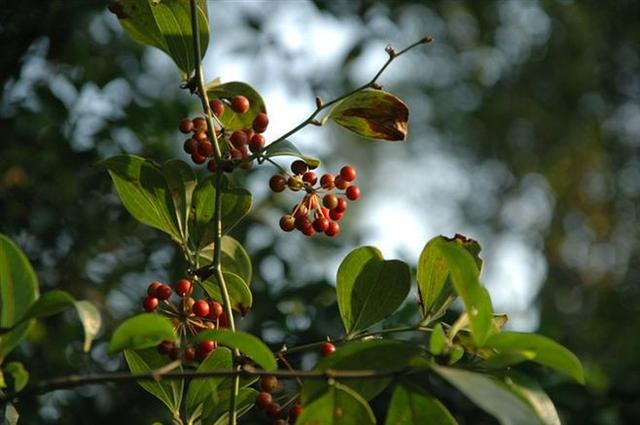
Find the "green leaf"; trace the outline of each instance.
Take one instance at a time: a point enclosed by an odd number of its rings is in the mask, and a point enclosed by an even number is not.
[[[192,412],[187,416],[192,416],[193,413],[201,403],[205,401],[210,395],[216,392],[221,382],[227,378],[223,377],[207,377],[205,378],[193,378],[189,385],[186,398],[186,406],[187,412]],[[223,347],[219,347],[210,354],[197,368],[197,372],[208,372],[218,370],[229,370],[233,368],[232,354],[231,351]]]
[[[222,237],[221,250],[221,262],[223,271],[231,272],[241,277],[249,286],[252,279],[252,266],[251,259],[242,245],[235,239],[227,235]],[[206,260],[210,263],[213,261],[213,243],[200,250],[200,257]]]
[[[0,233],[0,328],[11,328],[18,322],[38,296],[39,290],[37,277],[27,257],[15,243]],[[30,323],[26,322],[5,333],[0,335],[0,364],[4,357],[16,347],[27,333]]]
[[[147,391],[162,401],[176,417],[179,414],[180,406],[182,399],[184,380],[170,380],[148,381],[139,380],[138,384]],[[124,355],[130,370],[134,373],[147,373],[158,369],[166,365],[166,358],[159,354],[155,348],[150,348],[145,350],[135,351],[128,349],[124,350]]]
[[[352,390],[348,387],[336,383],[328,387],[327,391],[310,403],[306,404],[301,415],[296,421],[296,425],[360,425],[375,424],[376,420],[367,402],[357,393]]]
[[[482,364],[483,367],[489,369],[500,369],[526,361],[534,359],[536,357],[536,353],[532,351],[511,351],[507,352],[500,352],[490,355]]]
[[[395,96],[385,91],[369,89],[357,92],[338,103],[332,110],[328,117],[343,127],[367,138],[390,141],[404,141],[407,136],[409,111],[405,103]]]
[[[496,349],[502,352],[528,352],[536,354],[531,360],[540,364],[545,365],[570,376],[578,382],[584,384],[584,372],[581,364],[578,358],[570,351],[556,342],[542,335],[518,332],[504,332],[493,335],[487,339],[484,346]]]
[[[176,335],[175,330],[171,321],[167,318],[158,314],[152,313],[143,313],[128,319],[119,326],[114,332],[110,342],[108,350],[110,355],[125,349],[141,349],[156,346],[164,340],[176,340]]]
[[[418,362],[423,353],[420,347],[406,342],[388,339],[376,339],[378,340],[355,341],[342,346],[333,354],[320,360],[314,369],[320,371],[329,370],[377,370],[400,371],[410,366],[419,366]],[[382,378],[351,379],[340,381],[344,385],[348,386],[367,400],[371,399],[382,392],[391,381],[391,377],[380,377]],[[318,380],[306,380],[301,393],[302,404],[305,405],[326,391],[327,382]]]
[[[225,425],[228,423],[229,400],[230,396],[229,391],[219,391],[210,397],[212,402],[204,403],[202,424]],[[241,388],[236,399],[236,410],[238,418],[245,414],[255,406],[255,402],[258,392],[250,388]]]
[[[410,290],[411,280],[409,266],[400,260],[384,260],[379,250],[373,247],[366,246],[354,249],[342,262],[337,273],[337,295],[340,314],[347,333],[352,334],[357,331],[365,329],[382,320],[393,313],[402,303],[406,298]]]
[[[241,115],[233,111],[229,104],[226,105],[225,110],[222,116],[218,117],[226,130],[230,131],[241,130],[247,128],[251,128],[254,120],[257,115],[262,112],[266,113],[266,108],[263,100],[260,95],[254,88],[247,84],[242,82],[230,82],[222,84],[218,84],[214,83],[207,86],[207,92],[209,100],[218,99],[231,99],[236,96],[241,95],[246,97],[250,103],[250,109]]]
[[[57,290],[53,290],[45,293],[36,300],[20,319],[20,322],[26,321],[30,319],[37,319],[51,316],[60,313],[73,304],[75,301],[73,297],[65,291]]]
[[[232,308],[237,309],[244,317],[251,308],[253,299],[252,294],[248,286],[241,277],[233,273],[227,272],[223,272],[223,274],[227,287],[232,306]],[[201,283],[204,289],[211,298],[218,301],[223,299],[220,287],[215,276]]]
[[[22,390],[27,384],[29,379],[29,375],[28,371],[24,368],[23,364],[19,362],[10,362],[3,366],[3,371],[11,376],[13,380],[14,386],[13,392],[18,392]]]
[[[270,349],[258,338],[250,334],[238,331],[234,332],[224,329],[216,329],[203,331],[198,334],[196,338],[197,342],[204,340],[213,340],[217,341],[219,345],[223,345],[233,349],[237,349],[241,352],[249,357],[265,370],[273,370],[277,369],[276,359]]]
[[[528,402],[529,404],[543,424],[548,425],[562,425],[555,407],[552,401],[535,380],[525,375],[510,370],[505,380],[506,383],[512,391]]]
[[[19,417],[19,413],[11,403],[7,403],[5,407],[4,408],[4,424],[7,425],[17,425],[18,423]]]
[[[185,0],[120,0],[113,3],[109,8],[118,18],[122,26],[131,38],[142,44],[147,44],[158,48],[168,54],[185,74],[190,75],[195,68],[195,62],[191,21],[190,4]],[[197,0],[201,53],[204,57],[208,45],[209,37],[208,20],[206,0]]]
[[[170,160],[162,165],[161,170],[167,184],[169,190],[169,194],[173,202],[173,208],[180,233],[183,240],[188,240],[188,220],[190,213],[192,202],[192,195],[197,183],[195,175],[191,167],[185,162],[178,160]]]
[[[478,406],[499,420],[502,425],[538,425],[542,423],[537,417],[530,405],[512,392],[508,385],[497,378],[489,375],[476,373],[455,368],[433,365],[432,369],[439,375],[459,390]]]
[[[84,336],[83,350],[87,353],[90,349],[93,341],[100,330],[102,321],[100,313],[94,305],[88,301],[76,301],[74,304],[77,313],[83,326],[84,332]]]
[[[268,158],[280,156],[287,156],[296,157],[303,160],[304,162],[313,167],[318,167],[320,164],[320,160],[303,154],[298,149],[293,143],[288,140],[282,140],[275,143],[268,145],[264,151],[263,156]]]
[[[137,156],[129,155],[121,155],[112,157],[100,162],[108,171],[111,176],[118,194],[124,206],[134,218],[142,223],[163,231],[168,234],[177,242],[181,241],[180,231],[175,217],[172,198],[167,183],[158,166],[153,162]]]
[[[448,350],[448,339],[442,327],[442,323],[438,323],[433,329],[430,339],[430,350],[432,354],[437,355],[444,353]]]
[[[385,425],[457,425],[457,422],[444,405],[437,399],[419,387],[407,382],[396,386],[391,399],[386,418]]]
[[[203,247],[209,244],[213,241],[213,233],[214,229],[213,222],[215,197],[216,191],[215,184],[216,176],[211,175],[198,182],[193,195],[193,204],[191,222],[191,232],[192,238],[198,247]],[[225,178],[222,185],[222,214],[223,232],[227,232],[234,226],[247,214],[251,207],[252,199],[250,192],[241,188],[230,188],[227,179]]]
[[[440,236],[433,239],[427,244],[420,257],[417,275],[418,285],[424,316],[429,317],[433,308],[438,306],[438,300],[442,300],[442,291],[449,291],[447,282],[450,281],[453,288],[457,294],[461,296],[468,314],[473,338],[477,345],[482,345],[492,330],[492,318],[493,312],[489,294],[479,281],[481,261],[477,256],[480,249],[476,242],[459,235],[451,239]]]

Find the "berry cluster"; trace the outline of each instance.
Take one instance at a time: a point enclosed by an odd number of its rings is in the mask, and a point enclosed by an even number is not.
[[[323,233],[331,238],[340,234],[340,227],[337,222],[341,219],[347,208],[347,200],[356,201],[360,196],[360,189],[351,183],[356,179],[356,172],[353,167],[345,165],[336,176],[328,173],[322,175],[319,180],[312,166],[301,160],[296,160],[291,165],[292,175],[273,175],[268,183],[273,192],[282,192],[287,188],[295,192],[304,190],[306,193],[303,199],[295,205],[291,213],[282,216],[279,223],[282,230],[289,232],[296,229],[308,236],[312,236],[317,233]]]
[[[218,301],[203,299],[195,299],[191,296],[193,292],[193,286],[191,281],[187,279],[181,279],[173,287],[157,281],[151,283],[147,290],[147,295],[142,302],[144,309],[148,312],[158,312],[170,318],[176,328],[177,334],[186,336],[194,335],[202,331],[227,326],[227,322],[222,305]],[[164,341],[158,345],[158,351],[162,354],[169,356],[172,360],[182,359],[186,361],[201,361],[216,348],[217,344],[212,340],[204,340],[194,346],[189,346],[186,341],[182,344],[177,344],[172,341]],[[173,302],[170,297],[175,293],[179,298],[178,302]]]
[[[255,116],[251,127],[231,132],[216,129],[216,138],[222,142],[223,157],[221,163],[222,170],[228,172],[239,162],[243,168],[250,168],[253,161],[240,162],[246,159],[253,153],[257,152],[264,148],[266,141],[262,133],[266,131],[269,123],[268,114],[261,112]],[[184,118],[180,121],[179,128],[182,133],[187,134],[192,133],[191,137],[185,141],[183,147],[185,152],[191,155],[192,161],[197,164],[202,164],[213,156],[213,146],[209,138],[207,121],[202,117],[197,117],[192,120],[188,118]],[[246,114],[250,109],[250,102],[245,96],[240,95],[227,99],[214,99],[209,102],[211,110],[216,117],[221,117],[225,112],[226,108],[231,108],[236,114]],[[210,159],[206,166],[212,173],[216,173],[217,165],[215,159]]]
[[[282,387],[275,376],[271,375],[265,375],[260,380],[260,387],[261,391],[256,397],[256,405],[259,409],[264,410],[267,415],[274,420],[273,425],[284,425],[288,423],[295,423],[296,420],[302,412],[302,407],[299,401],[296,401],[294,405],[288,410],[288,418],[289,422],[283,418],[285,414],[284,410],[280,404],[274,400],[272,393],[281,391]]]

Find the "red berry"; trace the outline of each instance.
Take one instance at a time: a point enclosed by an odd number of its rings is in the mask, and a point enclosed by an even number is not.
[[[256,404],[258,408],[265,409],[272,401],[272,397],[270,393],[264,391],[259,393],[256,397]]]
[[[158,298],[152,296],[148,296],[144,298],[143,305],[144,309],[148,312],[152,312],[155,311],[159,304],[159,302]]]
[[[230,142],[235,148],[239,149],[246,145],[247,141],[247,135],[242,131],[234,131],[231,135],[229,140]]]
[[[208,134],[204,131],[199,131],[195,133],[194,132],[193,138],[197,141],[199,142],[208,141]]]
[[[355,180],[356,178],[356,172],[354,168],[350,166],[344,166],[340,171],[340,176],[343,180],[347,182],[351,182]]]
[[[315,173],[311,171],[308,171],[303,174],[302,179],[303,181],[308,183],[313,186],[317,182],[317,178],[316,173]]]
[[[337,210],[336,209],[329,211],[329,216],[331,220],[338,221],[343,217],[343,213],[337,212]]]
[[[198,153],[204,157],[208,157],[212,156],[213,152],[213,147],[211,143],[207,141],[203,141],[198,143]]]
[[[286,179],[283,176],[279,175],[275,175],[271,177],[269,181],[269,185],[270,189],[274,192],[280,192],[284,191],[285,187],[286,187],[287,183]]]
[[[300,216],[306,216],[308,212],[308,208],[301,202],[294,207],[292,211],[292,215],[296,218]]]
[[[214,99],[210,101],[210,107],[214,115],[218,116],[219,117],[224,114],[225,108],[224,102],[218,99]]]
[[[231,157],[231,160],[239,161],[240,160],[243,158],[243,154],[241,150],[234,148],[233,148],[229,150],[229,153]]]
[[[250,138],[249,143],[249,148],[252,153],[254,153],[259,151],[264,147],[266,143],[266,139],[262,135],[258,134],[255,134]]]
[[[349,186],[346,190],[346,195],[349,200],[354,201],[360,198],[360,191],[358,187],[356,186]]]
[[[337,236],[340,232],[340,228],[337,222],[330,222],[329,225],[325,231],[325,234],[330,237],[332,237]]]
[[[222,305],[219,302],[215,301],[210,301],[209,306],[210,313],[209,314],[209,318],[213,320],[217,320],[224,313],[224,309]]]
[[[320,350],[323,357],[330,355],[336,351],[336,349],[335,345],[330,342],[326,342],[324,343],[323,343]]]
[[[169,299],[172,293],[172,291],[171,287],[165,284],[161,284],[156,290],[156,297],[160,300],[165,300]]]
[[[338,197],[338,202],[336,206],[333,210],[337,213],[339,213],[341,214],[345,212],[347,208],[347,203],[345,199],[340,197],[339,199]]]
[[[267,128],[269,121],[268,115],[262,112],[257,114],[253,122],[252,128],[258,133],[263,133]]]
[[[244,96],[240,95],[232,98],[231,102],[231,106],[233,110],[237,113],[242,114],[247,112],[250,108],[250,103],[248,99]]]
[[[292,231],[295,227],[295,219],[293,216],[289,215],[285,215],[280,218],[279,224],[280,228],[285,231],[288,232]]]
[[[306,216],[302,215],[295,217],[295,219],[294,224],[297,229],[303,232],[308,228],[312,228],[312,225],[310,221]]]
[[[184,359],[187,361],[194,361],[196,358],[196,349],[192,347],[189,347],[184,350]]]
[[[323,217],[319,217],[314,220],[313,225],[314,230],[318,232],[324,232],[327,228],[329,225],[329,221],[327,218]]]
[[[184,141],[183,147],[184,151],[188,154],[191,154],[197,150],[198,144],[197,140],[193,139],[194,138],[190,138]]]
[[[334,209],[337,205],[338,203],[338,199],[334,194],[330,193],[327,193],[323,198],[323,205],[330,210]]]
[[[206,157],[202,155],[198,152],[196,151],[191,154],[191,157],[192,161],[196,164],[202,164],[206,161]]]
[[[191,132],[193,128],[193,121],[188,118],[184,118],[180,121],[179,125],[179,129],[182,133],[187,134]]]
[[[322,188],[329,190],[331,190],[334,186],[334,177],[330,174],[324,174],[320,179],[320,183]]]
[[[336,178],[335,176],[334,183],[335,187],[341,190],[342,190],[346,189],[349,185],[349,182],[345,181],[341,176],[337,176]]]
[[[187,279],[180,279],[175,285],[174,289],[176,293],[177,294],[181,297],[185,297],[186,295],[190,294],[192,287],[191,281]]]
[[[192,307],[192,312],[197,316],[201,317],[205,317],[209,315],[210,311],[210,307],[207,301],[202,299],[197,301],[196,301]]]
[[[308,167],[306,163],[304,161],[300,160],[295,160],[291,165],[291,169],[294,174],[299,175],[303,175],[307,170],[308,172]]]
[[[254,133],[253,129],[249,128],[246,128],[242,130],[246,135],[247,136],[247,140],[249,140],[253,137],[255,133]]]
[[[266,406],[265,410],[267,414],[273,418],[277,418],[281,413],[281,405],[275,402],[271,402]]]
[[[293,422],[297,421],[296,420],[301,414],[303,410],[302,406],[300,404],[296,404],[290,409],[289,414],[289,419]]]
[[[200,342],[198,346],[201,351],[206,354],[207,354],[213,351],[216,347],[216,342],[212,340],[204,340]]]
[[[218,324],[219,328],[227,328],[228,326],[228,322],[227,318],[226,313],[223,312],[219,317],[218,320]]]
[[[180,356],[180,350],[176,347],[175,347],[169,352],[168,356],[169,354],[170,359],[174,360],[178,360]]]
[[[272,375],[264,375],[260,380],[260,388],[264,391],[270,393],[274,392],[277,389],[278,385],[278,380],[276,376]]]
[[[153,281],[149,286],[147,290],[147,294],[150,296],[156,296],[156,290],[162,285],[160,282],[156,281]]]
[[[175,346],[173,342],[171,341],[165,340],[159,344],[157,348],[159,353],[165,355],[170,354],[172,350],[173,350]]]
[[[211,159],[207,164],[207,168],[210,172],[215,174],[217,169],[217,167],[215,159]]]
[[[193,120],[193,131],[198,132],[206,132],[208,128],[206,120],[202,117],[198,117]]]

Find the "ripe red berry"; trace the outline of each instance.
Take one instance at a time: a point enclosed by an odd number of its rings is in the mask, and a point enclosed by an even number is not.
[[[340,175],[343,180],[347,182],[351,182],[355,180],[356,178],[356,172],[354,168],[350,166],[344,166],[340,171]]]
[[[264,391],[270,393],[272,393],[277,389],[278,385],[278,380],[276,376],[272,375],[265,375],[261,377],[260,382],[260,388]]]
[[[338,199],[334,194],[330,193],[327,193],[323,198],[323,205],[330,210],[334,209],[337,205],[338,203]]]
[[[185,349],[183,355],[185,360],[188,361],[194,361],[196,358],[196,349],[192,347],[189,347]]]
[[[346,195],[349,200],[354,201],[360,198],[360,191],[358,187],[356,186],[349,186],[346,190]]]
[[[265,409],[272,401],[272,397],[270,393],[264,391],[257,394],[256,399],[256,405],[258,408]]]
[[[242,130],[247,136],[247,140],[249,140],[253,137],[255,133],[254,133],[253,129],[249,128],[246,128]]]
[[[182,133],[187,134],[191,132],[193,128],[193,121],[188,118],[184,118],[180,121],[179,125],[179,129]]]
[[[291,169],[294,174],[299,175],[303,175],[307,170],[308,172],[308,167],[306,163],[304,161],[300,160],[295,160],[291,165]]]
[[[193,139],[194,138],[190,138],[184,141],[183,147],[184,151],[188,154],[191,154],[196,151],[198,144],[197,140]]]
[[[197,300],[192,307],[192,312],[197,316],[202,317],[206,317],[209,315],[210,311],[210,307],[207,301],[200,299],[202,300]]]
[[[340,232],[340,226],[335,222],[330,222],[329,225],[325,231],[325,234],[330,237],[332,237],[337,236]]]
[[[202,164],[206,161],[206,157],[202,155],[198,152],[196,151],[191,154],[191,157],[192,161],[196,164]]]
[[[313,186],[317,181],[317,174],[311,171],[308,171],[303,174],[302,179],[303,181],[308,183]]]
[[[156,290],[162,285],[160,282],[156,281],[153,281],[149,286],[147,290],[147,294],[150,296],[156,296]]]
[[[153,296],[148,296],[144,298],[143,305],[144,309],[148,312],[152,312],[155,311],[159,304],[159,299]]]
[[[269,185],[270,189],[274,192],[283,192],[287,184],[287,181],[283,176],[279,175],[275,175],[271,177],[269,181]]]
[[[347,208],[347,201],[343,198],[339,197],[338,200],[338,202],[336,206],[333,210],[337,213],[339,213],[341,214],[345,212]]]
[[[226,313],[223,312],[219,317],[218,320],[218,324],[219,328],[227,328],[228,326],[228,322],[227,318]]]
[[[173,360],[178,360],[180,356],[180,352],[179,348],[175,347],[174,346],[168,354],[170,359]]]
[[[173,349],[174,349],[175,345],[172,341],[165,340],[160,343],[157,348],[159,353],[165,355],[169,354]]]
[[[295,218],[296,218],[300,216],[306,216],[308,212],[308,208],[302,202],[293,207],[292,214]]]
[[[324,343],[323,343],[320,350],[323,357],[330,355],[336,351],[336,349],[335,345],[330,342],[326,342]]]
[[[224,312],[223,306],[218,302],[216,301],[210,301],[209,306],[210,311],[209,316],[209,318],[213,320],[217,320]]]
[[[295,219],[293,216],[289,215],[285,215],[280,218],[279,224],[280,228],[285,231],[288,232],[292,231],[295,227]]]
[[[199,131],[195,133],[194,133],[193,137],[196,141],[200,142],[204,141],[208,141],[208,134],[204,131]]]
[[[193,120],[193,131],[198,132],[206,132],[208,128],[206,120],[202,117],[198,117]]]
[[[176,293],[177,294],[181,297],[185,297],[186,295],[190,294],[192,287],[191,281],[187,279],[180,279],[175,285],[174,289]]]
[[[210,107],[214,115],[218,116],[219,117],[224,114],[225,108],[224,102],[218,99],[214,99],[210,101]]]
[[[329,212],[329,216],[331,220],[338,221],[343,217],[343,213],[339,212],[335,209]]]
[[[263,133],[267,128],[269,121],[268,115],[262,112],[257,114],[253,122],[252,128],[258,133]]]
[[[247,141],[247,135],[242,131],[234,131],[231,135],[229,140],[230,142],[235,148],[239,149],[246,145]]]
[[[314,220],[313,225],[314,230],[318,232],[324,232],[327,228],[329,225],[329,221],[327,218],[323,217],[319,217]]]
[[[325,189],[330,190],[334,187],[334,177],[330,174],[326,173],[328,174],[321,175],[323,176],[320,179],[320,183],[321,187]]]
[[[198,153],[204,157],[208,157],[212,156],[213,152],[213,147],[211,143],[207,141],[203,141],[198,143]]]
[[[216,342],[212,340],[204,340],[200,342],[198,346],[201,351],[206,354],[207,354],[213,351],[216,347]]]
[[[250,108],[250,103],[248,99],[244,96],[240,95],[232,98],[231,102],[231,106],[233,110],[237,113],[242,114],[247,112]]]
[[[281,412],[281,405],[275,402],[271,402],[266,406],[265,410],[268,415],[273,418],[276,418],[280,416]]]
[[[345,190],[349,185],[349,182],[345,181],[341,176],[337,176],[336,178],[335,176],[334,183],[335,187],[341,190]]]
[[[215,159],[211,159],[207,164],[207,168],[211,173],[215,174],[217,169],[217,167]]]
[[[249,143],[249,148],[252,153],[259,151],[264,147],[266,143],[266,139],[260,134],[255,134],[250,138]]]
[[[289,414],[289,419],[294,423],[297,419],[302,413],[303,409],[301,405],[300,404],[296,404],[290,409]]]
[[[302,215],[295,217],[295,228],[303,232],[308,228],[312,229],[312,225],[310,221],[306,216]]]
[[[156,290],[156,297],[160,300],[165,300],[169,299],[172,293],[172,291],[171,287],[165,284],[161,284]]]

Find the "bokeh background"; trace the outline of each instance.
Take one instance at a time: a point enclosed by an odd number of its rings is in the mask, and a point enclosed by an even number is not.
[[[254,193],[254,213],[232,234],[246,245],[254,261],[255,309],[240,325],[275,346],[341,336],[333,287],[337,265],[346,252],[363,243],[379,246],[385,255],[414,263],[426,241],[438,234],[462,233],[481,241],[485,263],[482,279],[491,292],[496,310],[508,312],[512,329],[539,331],[575,350],[586,366],[587,384],[584,388],[535,369],[567,424],[634,424],[640,421],[640,268],[638,205],[640,190],[640,1],[511,0],[507,1],[240,1],[209,1],[212,37],[205,62],[206,77],[247,81],[262,93],[272,120],[267,137],[277,137],[313,111],[315,94],[329,99],[368,80],[386,59],[385,44],[400,48],[429,33],[436,40],[395,61],[379,82],[405,100],[411,109],[409,138],[407,143],[368,142],[333,126],[306,129],[291,138],[303,151],[321,158],[328,172],[348,163],[357,168],[363,196],[350,210],[337,241],[282,233],[277,228],[278,217],[294,203],[293,198],[267,193],[267,180],[274,171],[265,165],[235,179]],[[34,381],[63,374],[120,370],[123,360],[106,356],[106,342],[116,323],[140,309],[140,298],[151,279],[174,281],[182,276],[183,263],[178,252],[162,234],[137,224],[120,205],[107,175],[94,163],[118,152],[136,153],[162,161],[176,156],[186,160],[176,126],[180,117],[196,114],[199,102],[179,88],[179,78],[173,63],[160,51],[140,46],[128,39],[102,1],[24,0],[0,6],[0,231],[15,239],[33,262],[44,290],[59,288],[98,304],[106,324],[90,355],[81,353],[81,329],[72,313],[41,322],[13,358],[27,363]],[[133,384],[84,387],[47,394],[19,405],[25,424],[146,423],[166,418],[160,404]],[[446,387],[442,396],[464,425],[496,423]],[[401,310],[401,320],[416,320],[414,299]],[[308,357],[300,365],[309,368],[315,359]]]

